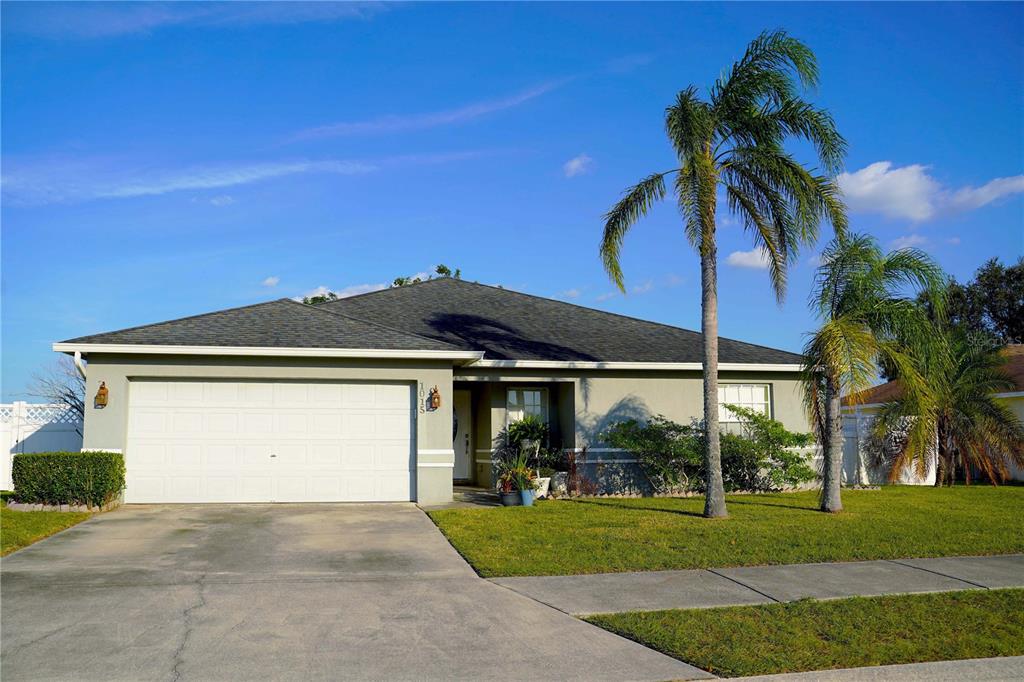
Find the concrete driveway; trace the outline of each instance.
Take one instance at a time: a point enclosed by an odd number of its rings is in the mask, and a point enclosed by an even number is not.
[[[477,577],[420,510],[411,504],[355,505],[131,506],[100,516],[2,560],[2,645],[0,669],[4,682],[27,680],[313,680],[328,679],[381,680],[519,679],[640,680],[695,679],[709,675]]]

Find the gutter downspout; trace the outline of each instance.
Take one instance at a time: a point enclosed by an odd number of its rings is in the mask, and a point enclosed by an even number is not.
[[[80,351],[75,351],[73,357],[75,366],[77,370],[83,379],[86,379],[86,369],[83,363],[82,359],[82,355]]]

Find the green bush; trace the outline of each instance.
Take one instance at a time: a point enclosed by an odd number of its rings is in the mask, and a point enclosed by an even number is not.
[[[49,452],[14,455],[12,466],[15,498],[22,503],[63,504],[102,506],[110,502],[119,495],[125,486],[125,466],[122,454],[107,452]]]
[[[807,456],[796,450],[813,445],[812,435],[790,432],[780,423],[760,413],[730,405],[726,406],[743,420],[743,434],[720,433],[720,450],[724,487],[726,491],[766,492],[779,490],[813,480],[816,474],[808,464]],[[681,425],[658,415],[646,423],[630,420],[612,424],[601,436],[602,440],[635,456],[654,489],[659,492],[672,492],[681,489],[703,491],[704,483],[703,459],[705,447],[705,432],[703,422],[695,419],[688,425]]]

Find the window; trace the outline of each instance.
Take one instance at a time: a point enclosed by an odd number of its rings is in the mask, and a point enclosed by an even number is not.
[[[730,404],[760,412],[767,416],[771,417],[770,396],[770,386],[766,384],[719,384],[718,391],[719,419],[720,423],[740,423],[740,418],[731,411],[725,408],[725,404]]]
[[[507,390],[507,401],[506,424],[520,420],[527,415],[534,415],[547,423],[547,393],[546,389],[515,388]]]

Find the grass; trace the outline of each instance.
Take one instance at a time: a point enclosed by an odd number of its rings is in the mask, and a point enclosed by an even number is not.
[[[83,521],[92,515],[87,512],[21,512],[7,509],[7,501],[11,494],[5,490],[0,496],[0,556],[4,556]]]
[[[1019,527],[1024,511],[1024,486],[991,487],[978,485],[949,488],[894,486],[872,491],[843,491],[844,512],[833,516],[816,511],[817,492],[728,496],[729,519],[709,520],[702,518],[703,498],[586,499],[540,502],[533,507],[437,510],[429,514],[456,549],[485,577],[572,574],[959,555],[983,555],[1024,552],[1024,536]]]
[[[1024,589],[1010,589],[818,601],[807,600],[790,603],[700,610],[676,610],[599,615],[585,620],[723,677],[740,676],[1024,654]]]

